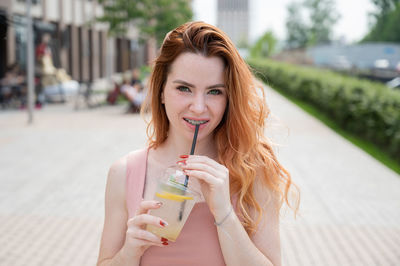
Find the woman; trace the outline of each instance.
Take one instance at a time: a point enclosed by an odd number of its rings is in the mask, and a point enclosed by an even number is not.
[[[108,177],[106,192],[105,220],[98,265],[281,265],[279,232],[279,211],[282,201],[288,202],[288,192],[291,185],[290,176],[278,162],[264,135],[264,122],[269,113],[262,95],[255,85],[253,76],[227,36],[216,27],[200,22],[191,22],[178,27],[167,35],[156,60],[150,80],[147,107],[153,114],[148,128],[149,144],[148,149],[132,152],[112,165]],[[172,243],[145,230],[147,224],[161,227],[168,226],[161,218],[148,214],[149,210],[161,208],[160,203],[152,200],[157,180],[168,166],[178,163],[190,178],[189,187],[200,188],[206,202],[195,205],[177,241]],[[200,123],[195,155],[188,155],[196,123]]]

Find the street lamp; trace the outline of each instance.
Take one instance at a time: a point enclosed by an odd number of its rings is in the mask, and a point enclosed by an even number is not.
[[[26,70],[27,75],[28,97],[28,124],[34,123],[33,122],[33,118],[34,84],[34,62],[33,39],[33,34],[32,23],[31,10],[32,0],[26,0],[26,4],[27,8],[26,10],[27,24],[27,66],[26,64],[27,72]]]

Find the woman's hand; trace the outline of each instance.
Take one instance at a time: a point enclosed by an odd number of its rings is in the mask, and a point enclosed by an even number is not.
[[[157,246],[162,247],[168,245],[168,240],[164,238],[160,238],[152,233],[145,230],[147,224],[155,226],[162,227],[168,226],[166,222],[158,217],[153,216],[147,213],[152,209],[157,209],[162,206],[162,202],[152,201],[142,201],[137,212],[135,216],[128,220],[127,225],[127,229],[125,243],[122,249],[125,254],[125,256],[129,257],[140,258],[148,247],[153,246]]]
[[[190,155],[187,159],[179,163],[186,174],[191,178],[195,178],[199,181],[203,195],[216,221],[222,219],[229,211],[231,207],[229,184],[229,169],[206,156]]]

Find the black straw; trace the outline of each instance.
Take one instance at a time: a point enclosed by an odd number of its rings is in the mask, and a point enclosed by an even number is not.
[[[199,129],[200,124],[197,124],[195,128],[195,130],[193,139],[191,148],[190,155],[194,155],[195,148],[197,139],[197,137]],[[186,201],[184,201],[181,206],[181,207],[178,219],[181,221],[183,217],[183,209],[184,211]],[[188,183],[189,176],[187,175],[186,175],[184,184],[185,188],[187,187]]]
[[[199,126],[201,125],[197,124],[195,128],[194,136],[193,139],[191,148],[190,155],[194,155],[195,148],[197,139],[198,132],[199,130]],[[189,179],[188,175],[186,175],[184,186],[187,187],[188,183],[188,179]]]

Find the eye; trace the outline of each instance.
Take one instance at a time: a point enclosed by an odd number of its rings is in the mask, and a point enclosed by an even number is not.
[[[178,86],[177,89],[178,90],[182,92],[191,92],[189,88],[185,86]]]
[[[218,95],[222,94],[222,91],[218,89],[213,89],[208,92],[208,93],[212,95]]]

